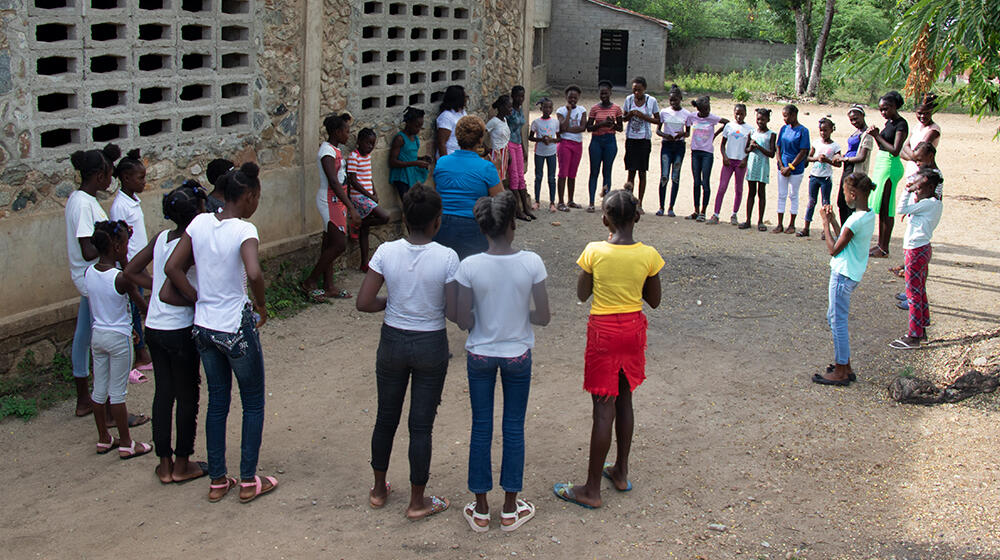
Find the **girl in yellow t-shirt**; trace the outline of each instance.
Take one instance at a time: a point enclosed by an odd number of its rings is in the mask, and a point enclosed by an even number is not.
[[[629,191],[617,190],[605,197],[603,221],[610,232],[609,240],[589,243],[576,263],[581,267],[577,289],[579,299],[584,302],[593,295],[585,355],[584,389],[592,394],[594,411],[587,482],[581,486],[565,483],[554,484],[553,491],[561,499],[589,508],[601,507],[601,476],[610,479],[618,491],[629,491],[633,487],[628,478],[628,459],[634,427],[632,393],[644,380],[647,319],[642,311],[644,299],[653,309],[659,305],[661,297],[659,271],[665,263],[656,249],[633,240],[633,229],[639,218],[639,202]],[[604,463],[610,447],[612,428],[617,421],[617,455],[615,463]]]

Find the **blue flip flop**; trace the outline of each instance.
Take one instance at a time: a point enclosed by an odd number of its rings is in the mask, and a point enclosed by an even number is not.
[[[591,506],[578,501],[572,493],[573,484],[569,483],[556,483],[553,487],[554,494],[560,499],[580,506],[589,509],[597,509],[593,506]]]
[[[613,479],[608,470],[609,468],[615,465],[611,463],[605,463],[602,471],[602,475],[613,482]],[[627,481],[627,486],[624,490],[620,490],[616,487],[614,488],[620,492],[628,492],[632,490],[633,486],[630,480]]]

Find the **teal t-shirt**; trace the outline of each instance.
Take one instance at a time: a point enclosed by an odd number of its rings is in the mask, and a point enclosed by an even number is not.
[[[867,267],[871,240],[873,236],[876,219],[875,213],[870,210],[865,212],[855,212],[846,220],[842,227],[841,234],[843,234],[843,230],[850,229],[853,235],[851,239],[841,252],[831,258],[830,264],[831,270],[849,278],[856,282],[860,282]]]

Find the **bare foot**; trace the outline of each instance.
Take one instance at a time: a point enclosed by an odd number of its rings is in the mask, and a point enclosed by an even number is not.
[[[386,483],[384,487],[380,491],[373,487],[370,491],[369,495],[370,505],[373,509],[380,509],[385,505],[391,492],[391,487],[389,483]]]
[[[156,467],[155,472],[161,483],[166,484],[174,482],[173,475],[172,477],[173,464],[172,460],[168,458],[162,458],[160,464]]]
[[[412,520],[418,520],[444,511],[448,509],[450,503],[447,499],[436,496],[424,496],[422,506],[416,510],[409,506],[406,511],[406,517]]]
[[[78,401],[75,413],[76,417],[81,417],[86,416],[93,413],[93,405],[89,398],[84,402],[80,402]]]
[[[779,224],[779,225],[772,229],[770,233],[775,233],[775,234],[784,232],[784,230],[783,226]]]
[[[182,470],[175,468],[172,473],[172,478],[173,482],[183,482],[199,478],[208,475],[207,464],[205,463],[194,461],[188,461]],[[175,467],[182,466],[175,463]]]

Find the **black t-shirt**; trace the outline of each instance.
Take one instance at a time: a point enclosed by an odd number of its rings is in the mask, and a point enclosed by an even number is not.
[[[899,116],[894,120],[887,120],[885,126],[880,132],[880,136],[889,144],[894,144],[897,132],[902,130],[904,139],[908,136],[908,123],[903,117]]]

